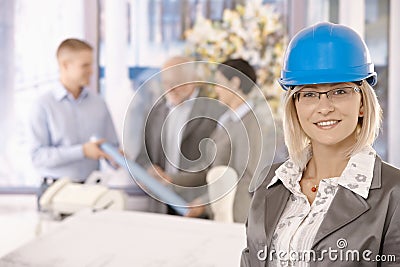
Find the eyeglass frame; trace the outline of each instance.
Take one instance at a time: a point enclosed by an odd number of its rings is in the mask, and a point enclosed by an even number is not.
[[[357,86],[342,86],[344,87],[340,87],[328,90],[328,91],[321,92],[315,91],[299,91],[303,89],[301,89],[293,94],[293,97],[294,101],[297,97],[297,102],[300,103],[300,96],[299,94],[300,92],[305,93],[313,93],[318,94],[318,100],[320,100],[321,96],[321,94],[325,94],[328,100],[332,101],[332,99],[327,95],[331,95],[329,93],[335,90],[347,88],[349,88],[353,89],[354,92],[358,93],[362,92],[361,88],[360,88]]]

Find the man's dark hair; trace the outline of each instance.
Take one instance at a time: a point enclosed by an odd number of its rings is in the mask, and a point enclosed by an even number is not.
[[[222,63],[223,65],[218,65],[218,69],[229,81],[234,77],[238,77],[240,80],[240,88],[244,94],[248,94],[252,89],[257,80],[256,73],[254,69],[246,60],[240,58],[238,59],[230,59]],[[233,70],[234,69],[240,72],[245,75],[242,75]]]

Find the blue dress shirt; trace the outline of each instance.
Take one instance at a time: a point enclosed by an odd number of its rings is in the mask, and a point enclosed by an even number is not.
[[[63,177],[68,177],[75,181],[84,181],[92,171],[99,169],[99,161],[86,158],[83,153],[83,144],[89,141],[94,137],[100,139],[104,138],[111,143],[117,145],[118,141],[111,117],[106,105],[101,97],[84,88],[77,100],[59,83],[54,90],[50,90],[40,97],[33,107],[31,121],[30,119],[29,139],[32,162],[42,176],[58,178]]]

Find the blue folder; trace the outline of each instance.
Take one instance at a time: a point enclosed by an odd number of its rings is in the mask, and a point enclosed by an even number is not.
[[[123,167],[127,169],[136,180],[138,182],[145,187],[155,195],[158,199],[171,206],[177,213],[181,215],[185,215],[188,213],[187,202],[172,190],[147,173],[147,171],[137,164],[123,157],[119,152],[117,148],[109,143],[104,143],[99,147],[106,153],[112,157],[116,163]]]

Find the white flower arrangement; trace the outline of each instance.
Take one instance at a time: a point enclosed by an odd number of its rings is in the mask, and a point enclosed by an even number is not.
[[[224,9],[222,22],[214,22],[205,18],[200,14],[197,15],[194,26],[185,33],[186,41],[186,53],[190,55],[194,55],[197,59],[220,63],[230,58],[242,58],[248,61],[257,71],[258,86],[262,89],[266,97],[269,101],[273,110],[278,109],[280,98],[282,91],[276,81],[280,74],[286,40],[285,37],[285,30],[282,21],[282,17],[271,5],[263,4],[259,1],[248,1],[245,6],[239,5],[233,10]]]

